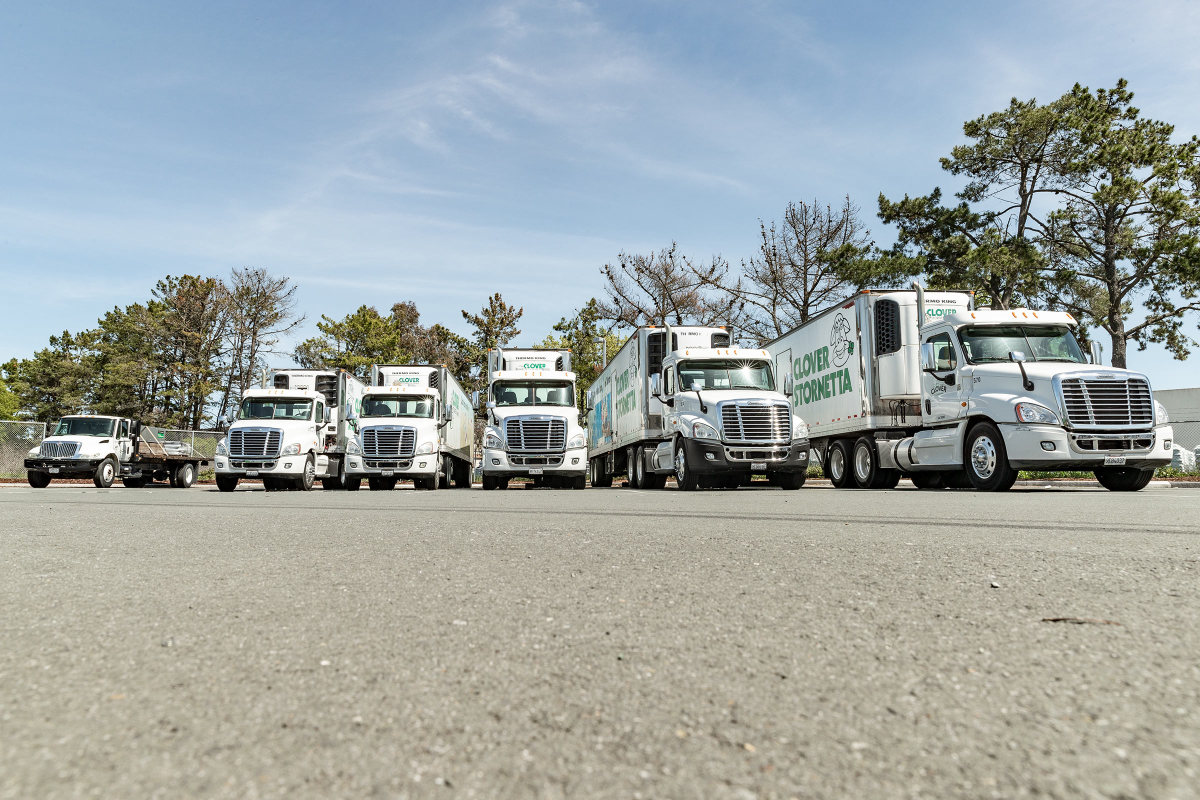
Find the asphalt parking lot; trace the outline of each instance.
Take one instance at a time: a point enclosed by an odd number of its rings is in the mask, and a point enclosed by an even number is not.
[[[267,493],[250,491],[0,487],[0,797],[803,797],[1197,797],[1200,783],[1200,491],[1154,488],[1132,495],[1089,489],[1019,490],[1008,493],[746,489],[690,493],[620,489]]]

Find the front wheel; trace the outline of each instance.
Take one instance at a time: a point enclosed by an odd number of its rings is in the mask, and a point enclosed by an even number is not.
[[[1008,462],[1006,450],[1002,436],[993,423],[983,422],[971,429],[965,444],[965,463],[967,475],[975,489],[981,491],[1008,491],[1016,481],[1018,473]]]
[[[361,477],[345,477],[343,484],[343,488],[347,491],[359,491],[361,487],[362,479]]]
[[[146,486],[148,479],[144,477],[129,477],[125,478],[122,478],[122,483],[125,488],[134,488],[132,489],[142,488]]]
[[[93,479],[94,485],[98,488],[107,488],[111,487],[115,479],[117,470],[115,462],[111,458],[103,460],[97,467]]]
[[[235,475],[217,475],[215,480],[218,490],[222,492],[231,492],[235,490],[240,478]]]
[[[806,480],[806,473],[801,471],[796,472],[778,473],[769,476],[770,483],[785,490],[798,490],[803,486]]]
[[[1147,486],[1155,475],[1153,470],[1143,470],[1135,468],[1101,468],[1093,471],[1100,484],[1109,491],[1139,491]]]
[[[674,465],[677,484],[680,490],[687,491],[694,491],[698,485],[698,480],[688,460],[685,445],[683,439],[678,439],[675,446],[674,457]]]
[[[315,458],[310,454],[305,461],[304,471],[296,483],[297,488],[302,491],[309,491],[313,488],[315,481]]]
[[[31,471],[27,473],[27,480],[30,486],[34,488],[45,488],[50,484],[51,478],[49,474],[45,472],[35,471]]]

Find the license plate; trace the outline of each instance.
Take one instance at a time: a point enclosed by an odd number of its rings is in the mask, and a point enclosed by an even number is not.
[[[256,477],[260,474],[259,473],[258,471],[248,471],[245,473],[247,477]]]
[[[765,470],[767,467],[767,462],[751,462],[751,470]]]
[[[1126,455],[1106,455],[1104,462],[1104,466],[1118,466],[1126,464]]]
[[[53,474],[57,474],[61,471],[59,467],[49,467],[48,469],[48,473]]]
[[[530,475],[543,475],[543,468],[532,468],[528,471]]]
[[[381,470],[380,475],[384,477],[390,477],[394,475],[394,470]]]

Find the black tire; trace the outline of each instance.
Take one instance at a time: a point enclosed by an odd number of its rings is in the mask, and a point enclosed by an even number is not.
[[[107,488],[111,487],[117,475],[118,471],[117,463],[111,458],[105,458],[97,467],[93,476],[94,485],[98,488]]]
[[[769,476],[770,482],[784,490],[798,490],[803,486],[806,480],[806,472],[802,471],[797,472],[775,473]]]
[[[378,477],[367,477],[367,484],[370,491],[383,491],[388,490],[384,482],[385,479]]]
[[[592,468],[591,483],[594,488],[607,488],[612,486],[613,480],[613,475],[606,473],[604,458],[593,458],[591,462]]]
[[[274,492],[279,491],[282,487],[278,479],[270,477],[262,477],[261,480],[265,492]]]
[[[951,489],[974,489],[969,477],[965,471],[960,470],[958,471],[941,473],[945,487]]]
[[[631,487],[639,489],[646,489],[646,477],[645,454],[642,447],[637,447],[634,451],[634,458],[632,471],[634,476],[631,482]]]
[[[309,491],[313,488],[315,481],[315,460],[314,455],[310,454],[306,457],[304,470],[301,476],[294,481],[295,488],[301,491]]]
[[[472,473],[470,462],[458,460],[452,460],[453,482],[455,488],[460,488],[471,489]]]
[[[240,478],[235,475],[218,475],[215,480],[218,490],[222,492],[231,492],[235,490]]]
[[[1120,491],[1124,492],[1139,491],[1147,486],[1153,478],[1154,470],[1142,470],[1135,468],[1109,468],[1097,468],[1094,473],[1099,483],[1109,491]]]
[[[876,444],[873,438],[868,436],[862,436],[855,442],[852,453],[853,460],[852,465],[855,484],[860,488],[877,490],[894,486],[899,476],[897,471],[880,467]]]
[[[174,471],[174,478],[173,485],[178,488],[189,488],[194,484],[196,476],[196,468],[194,464],[190,462],[184,462],[177,467]]]
[[[996,426],[989,422],[981,422],[969,431],[964,447],[964,460],[966,472],[971,483],[977,491],[1008,491],[1016,481],[1018,473],[1008,462],[1006,450],[1002,436]]]
[[[692,465],[688,461],[686,448],[682,438],[677,438],[673,453],[673,460],[678,488],[683,491],[695,491],[699,484],[697,476],[692,469]]]
[[[587,483],[586,476],[578,476],[570,480],[570,488],[576,490],[581,490],[587,488]]]
[[[39,471],[28,471],[27,476],[28,484],[33,488],[45,488],[50,484],[51,478],[48,473]]]
[[[653,490],[661,490],[665,488],[668,477],[666,473],[648,473],[646,479],[646,488]]]
[[[362,477],[345,477],[343,488],[347,491],[359,491],[361,487],[362,481]]]
[[[497,489],[497,480],[495,477],[484,475],[482,479],[482,489],[489,491]]]
[[[337,476],[320,479],[323,490],[341,490],[345,488],[346,476],[346,461],[344,457],[337,459],[338,463]]]
[[[144,488],[148,482],[148,478],[144,477],[128,477],[121,479],[124,487],[133,489]]]
[[[176,473],[174,469],[169,469],[167,476],[167,481],[170,487],[174,488],[178,488],[177,479]]]
[[[835,488],[845,488],[855,485],[852,473],[852,456],[850,443],[845,440],[836,440],[829,445],[824,472]]]
[[[945,473],[939,472],[920,472],[916,473],[910,473],[905,476],[910,480],[917,489],[940,489],[944,487],[944,477]]]

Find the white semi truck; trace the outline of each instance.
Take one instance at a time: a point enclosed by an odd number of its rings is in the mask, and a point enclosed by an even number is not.
[[[588,390],[590,474],[592,486],[611,486],[614,476],[624,474],[633,488],[662,488],[672,473],[683,490],[718,487],[734,488],[750,481],[754,474],[765,475],[772,484],[787,489],[799,489],[805,481],[809,450],[807,426],[790,408],[788,379],[781,388],[766,350],[731,347],[729,334],[719,327],[646,327],[637,329]]]
[[[535,485],[582,489],[586,484],[587,462],[586,436],[580,421],[575,396],[575,374],[571,370],[570,350],[494,349],[488,352],[487,424],[484,433],[482,467],[483,489],[507,488],[510,478],[531,477]]]
[[[1135,372],[1101,366],[1098,346],[1093,346],[1090,364],[1074,334],[1076,320],[1064,312],[975,309],[970,291],[925,292],[919,286],[911,290],[862,291],[767,345],[780,371],[791,372],[795,383],[794,404],[810,425],[814,450],[820,453],[826,474],[835,487],[892,488],[903,475],[920,488],[946,487],[998,491],[1010,489],[1020,470],[1092,470],[1101,484],[1112,491],[1136,491],[1148,484],[1156,467],[1170,462],[1172,433],[1164,408],[1154,400],[1148,377]]]
[[[474,440],[474,416],[471,402],[452,373],[445,366],[415,365],[376,365],[372,367],[370,381],[350,419],[357,430],[348,440],[347,490],[358,490],[364,477],[372,490],[391,490],[401,479],[411,479],[416,488],[430,489],[471,487]]]
[[[196,454],[188,443],[159,441],[156,430],[130,418],[99,415],[72,415],[60,419],[49,436],[29,451],[24,462],[28,483],[35,488],[45,488],[54,478],[91,478],[97,488],[109,488],[118,476],[127,488],[140,488],[155,480],[168,481],[172,487],[187,488],[193,485],[199,468],[209,462]]]
[[[353,434],[349,414],[357,408],[366,386],[353,375],[343,370],[287,370],[272,372],[261,388],[248,390],[243,396],[238,411],[230,417],[226,437],[218,444],[215,462],[216,481],[220,491],[233,491],[241,478],[258,478],[268,492],[286,489],[310,490],[318,478],[326,489],[341,489],[346,483],[346,445]]]

